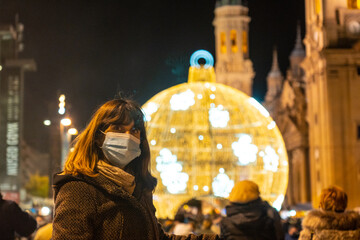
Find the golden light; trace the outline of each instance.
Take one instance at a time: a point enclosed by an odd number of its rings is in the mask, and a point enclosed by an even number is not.
[[[60,115],[64,115],[65,113],[65,95],[63,94],[61,94],[59,98],[59,107],[58,112]]]
[[[75,128],[71,128],[68,130],[68,134],[73,135],[77,135],[78,133],[77,129]]]
[[[71,123],[71,119],[67,118],[63,118],[65,119],[61,119],[60,123],[64,126],[70,126],[72,122]]]
[[[65,100],[65,95],[63,94],[61,94],[59,98],[59,102],[64,102]]]
[[[158,179],[158,185],[155,192],[154,203],[157,209],[158,217],[173,217],[179,205],[193,197],[210,198],[227,197],[236,181],[246,179],[254,180],[259,186],[262,198],[267,200],[278,209],[284,198],[288,180],[288,161],[285,146],[281,135],[275,123],[264,107],[254,99],[235,89],[215,82],[215,73],[213,67],[196,65],[192,64],[189,70],[188,83],[180,84],[160,92],[143,105],[147,123],[147,132],[150,143],[152,166],[152,172]]]

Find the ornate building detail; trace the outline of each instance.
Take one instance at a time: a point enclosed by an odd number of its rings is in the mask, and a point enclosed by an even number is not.
[[[307,117],[309,125],[309,161],[311,188],[311,198],[315,204],[322,188],[335,184],[343,188],[348,194],[350,208],[360,205],[360,139],[359,135],[360,117],[360,79],[359,75],[360,57],[360,52],[358,47],[360,38],[359,30],[360,22],[360,11],[357,1],[353,0],[346,1],[332,0],[305,0],[306,14],[306,36],[304,42],[306,46],[306,57],[301,65],[305,71],[306,95],[308,106]]]
[[[222,0],[217,2],[215,10],[215,18],[213,22],[215,29],[216,57],[217,61],[216,66],[217,82],[222,83],[242,91],[251,97],[252,94],[252,88],[254,73],[251,60],[249,58],[248,35],[250,18],[248,15],[248,8],[240,4],[241,1],[235,0]]]
[[[308,161],[308,127],[306,119],[306,109],[305,86],[303,82],[304,73],[300,67],[300,63],[304,60],[305,52],[301,44],[301,39],[300,28],[298,27],[295,47],[290,56],[290,67],[287,72],[286,78],[284,81],[278,66],[277,53],[274,49],[273,60],[273,64],[270,72],[267,77],[268,89],[265,98],[264,106],[268,109],[280,130],[283,136],[289,159],[289,179],[287,195],[287,204],[294,205],[301,203],[305,203],[310,201],[308,174],[309,170]]]

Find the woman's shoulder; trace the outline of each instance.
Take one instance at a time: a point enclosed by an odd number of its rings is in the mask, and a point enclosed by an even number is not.
[[[325,211],[320,209],[316,209],[309,212],[304,219],[302,223],[303,227],[314,229],[334,229],[351,230],[356,229],[360,227],[360,216],[357,212],[353,211],[347,211],[340,213],[329,211]]]
[[[75,175],[65,174],[58,174],[54,176],[53,186],[54,192],[54,198],[56,199],[59,193],[60,194],[66,195],[68,194],[73,196],[82,195],[87,195],[92,193],[96,191],[96,187],[92,184],[91,184],[87,181],[85,176],[78,174],[80,175],[73,176]]]

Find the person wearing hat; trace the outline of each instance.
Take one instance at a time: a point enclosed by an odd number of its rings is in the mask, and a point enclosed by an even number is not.
[[[221,232],[220,237],[227,240],[267,240],[265,239],[274,240],[284,240],[284,234],[282,230],[281,221],[278,212],[265,201],[261,199],[258,184],[248,180],[244,180],[236,183],[229,196],[230,204],[226,208],[226,216],[221,221],[220,226]]]

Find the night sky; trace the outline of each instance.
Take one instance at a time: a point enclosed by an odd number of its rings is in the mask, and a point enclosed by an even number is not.
[[[49,118],[56,122],[58,98],[60,93],[65,93],[68,112],[76,128],[83,129],[96,108],[104,102],[111,99],[120,91],[130,95],[141,104],[160,91],[186,81],[190,55],[198,49],[205,49],[215,55],[214,29],[212,25],[214,14],[215,0],[175,0],[129,1],[35,0],[0,0],[0,23],[14,23],[15,14],[19,13],[20,20],[25,26],[24,38],[25,50],[20,54],[20,58],[33,58],[37,64],[37,72],[27,72],[25,79],[25,102],[24,127],[25,141],[38,150],[45,152],[47,148],[44,135],[48,133],[42,121]],[[284,75],[289,65],[288,57],[295,44],[296,28],[298,19],[302,27],[302,34],[304,38],[304,0],[248,0],[249,14],[251,18],[249,38],[250,55],[256,75],[253,86],[253,96],[262,102],[266,91],[266,76],[271,67],[273,46],[277,44],[280,67]]]

